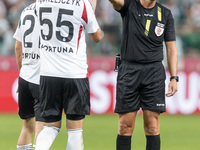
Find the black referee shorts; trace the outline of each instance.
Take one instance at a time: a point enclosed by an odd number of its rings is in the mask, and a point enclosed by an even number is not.
[[[39,85],[28,82],[20,77],[19,78],[19,85],[18,92],[19,90],[18,99],[19,112],[18,112],[21,119],[28,119],[34,117],[36,117],[36,121],[43,121],[41,117],[40,118],[41,112],[40,108],[39,93]]]
[[[160,112],[164,112],[166,111],[165,106],[165,81],[166,77],[165,70],[162,63],[160,62],[156,62],[147,64],[143,64],[126,62],[122,61],[122,64],[120,65],[117,80],[117,96],[115,112],[118,113],[126,113],[135,111],[140,109],[141,108],[147,110]]]
[[[41,98],[42,116],[45,122],[55,122],[61,120],[62,113],[64,108],[64,113],[68,116],[72,115],[76,116],[80,116],[89,115],[90,113],[90,94],[89,83],[88,78],[73,79],[65,78],[53,77],[41,76],[40,81],[41,94],[40,97]]]

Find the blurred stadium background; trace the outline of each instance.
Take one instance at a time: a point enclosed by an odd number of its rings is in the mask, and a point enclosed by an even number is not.
[[[178,84],[179,91],[174,97],[166,99],[167,105],[167,112],[161,118],[161,135],[163,140],[162,145],[162,150],[200,150],[200,85],[200,10],[200,0],[159,0],[162,4],[171,9],[175,19],[177,38],[177,45],[179,57],[178,75],[180,76],[180,81]],[[104,38],[97,46],[88,40],[88,61],[90,77],[91,101],[91,106],[92,116],[87,118],[85,122],[85,149],[90,150],[94,149],[114,150],[115,144],[115,139],[117,132],[117,115],[113,114],[115,99],[116,78],[117,74],[114,71],[115,54],[119,52],[120,48],[121,34],[121,19],[119,14],[115,12],[108,0],[98,0],[96,16],[101,27],[104,32]],[[17,96],[16,92],[18,74],[19,74],[14,54],[14,48],[15,42],[12,37],[17,26],[20,14],[24,7],[31,3],[33,0],[0,0],[0,150],[11,150],[15,149],[17,140],[21,127],[21,121],[17,115],[18,108],[17,105]],[[134,149],[141,150],[145,150],[145,139],[143,129],[142,117],[140,114],[136,123],[136,129],[133,137]],[[67,140],[66,139],[65,122],[63,128],[51,149],[64,149]],[[170,76],[168,72],[165,58],[163,62],[166,68],[167,77],[166,86],[168,85]],[[165,49],[164,47],[164,57],[165,55]]]

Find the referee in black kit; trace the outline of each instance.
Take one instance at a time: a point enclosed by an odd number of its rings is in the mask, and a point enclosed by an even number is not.
[[[155,0],[109,0],[112,4],[115,10],[117,10],[121,15],[123,22],[123,31],[121,51],[121,64],[119,68],[117,80],[117,99],[115,111],[119,116],[119,127],[117,139],[117,150],[131,150],[131,138],[134,128],[137,112],[141,107],[143,111],[144,128],[146,139],[146,150],[160,150],[160,126],[159,119],[161,113],[166,111],[165,104],[165,70],[162,64],[163,56],[163,41],[165,41],[167,52],[168,65],[171,76],[168,90],[167,97],[173,96],[177,91],[177,81],[178,83],[177,69],[178,59],[175,38],[174,20],[170,10],[163,6]]]

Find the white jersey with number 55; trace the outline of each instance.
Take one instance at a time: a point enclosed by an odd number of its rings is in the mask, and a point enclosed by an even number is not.
[[[65,78],[83,78],[87,77],[87,67],[88,69],[86,50],[85,33],[95,33],[99,27],[97,22],[91,5],[88,0],[37,0],[36,3],[37,16],[39,17],[40,26],[41,46],[41,75],[44,76],[60,77]]]

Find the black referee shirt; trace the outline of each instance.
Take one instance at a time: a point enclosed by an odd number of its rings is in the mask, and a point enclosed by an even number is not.
[[[157,62],[163,60],[163,41],[176,41],[175,37],[174,20],[170,10],[163,6],[157,2],[153,8],[149,9],[144,8],[141,4],[139,0],[126,0],[124,5],[119,12],[120,12],[123,22],[123,33],[121,50],[121,54],[122,60],[131,61],[129,62],[146,63]]]

